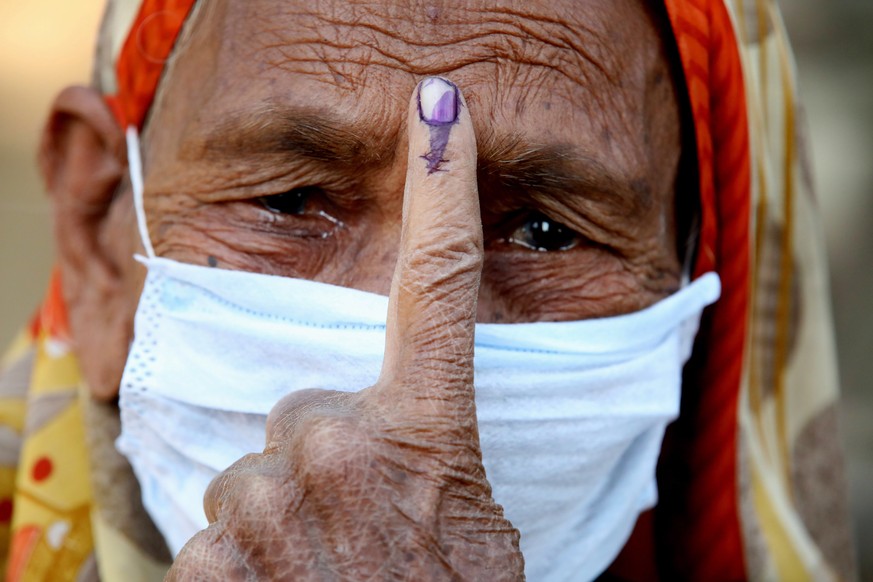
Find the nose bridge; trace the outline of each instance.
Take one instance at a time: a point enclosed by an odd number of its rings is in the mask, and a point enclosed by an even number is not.
[[[383,155],[387,162],[376,167],[362,168],[358,185],[366,194],[367,204],[359,210],[359,214],[353,222],[357,225],[355,231],[348,233],[347,242],[351,248],[350,252],[343,252],[341,263],[338,267],[341,271],[340,284],[366,291],[388,295],[399,249],[407,162],[407,141],[405,123],[398,137]]]

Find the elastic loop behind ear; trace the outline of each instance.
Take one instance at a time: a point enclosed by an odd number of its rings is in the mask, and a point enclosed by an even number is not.
[[[133,198],[138,228],[143,245],[148,258],[155,258],[154,250],[150,239],[144,206],[144,194],[143,175],[139,140],[137,129],[133,126],[128,126],[126,133],[129,172],[133,194]]]

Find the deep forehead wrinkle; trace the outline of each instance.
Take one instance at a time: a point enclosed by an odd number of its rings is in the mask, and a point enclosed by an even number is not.
[[[229,19],[252,18],[260,23],[258,44],[273,66],[297,71],[309,65],[356,78],[364,72],[359,67],[384,67],[417,75],[428,75],[458,69],[471,64],[490,62],[502,66],[522,65],[556,73],[583,85],[595,75],[614,83],[622,76],[624,56],[612,38],[608,10],[604,8],[572,9],[568,3],[456,1],[433,2],[433,7],[419,2],[267,2],[257,0],[231,5],[226,13]],[[276,24],[290,20],[296,23],[291,30]]]

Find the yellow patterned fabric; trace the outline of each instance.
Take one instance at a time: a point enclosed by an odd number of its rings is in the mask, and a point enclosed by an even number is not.
[[[0,416],[3,452],[0,473],[0,515],[4,527],[0,540],[8,549],[6,568],[8,581],[29,580],[97,580],[90,514],[92,499],[79,393],[80,377],[76,360],[64,342],[52,339],[43,329],[34,338],[28,333],[23,334],[3,361],[4,374],[0,386]]]
[[[47,299],[35,322],[20,334],[0,363],[0,555],[7,582],[66,581],[84,582],[94,580],[148,582],[162,580],[170,562],[167,551],[141,507],[138,488],[128,466],[113,449],[118,420],[114,405],[101,413],[99,404],[93,402],[84,387],[75,355],[70,350],[64,311],[55,277]]]

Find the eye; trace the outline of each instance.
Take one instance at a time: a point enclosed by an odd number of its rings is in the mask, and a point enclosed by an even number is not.
[[[553,251],[563,251],[573,248],[579,243],[580,235],[568,227],[539,213],[534,213],[528,217],[526,221],[513,232],[508,241],[530,249],[544,252]]]
[[[297,215],[303,214],[306,209],[307,203],[312,196],[317,193],[317,189],[309,187],[295,189],[279,194],[260,197],[259,200],[266,209],[272,212],[284,214]]]

